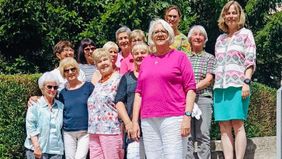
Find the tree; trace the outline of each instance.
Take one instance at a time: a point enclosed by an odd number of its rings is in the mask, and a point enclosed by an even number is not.
[[[279,88],[280,84],[282,71],[282,49],[281,51],[282,45],[282,12],[279,12],[274,14],[274,15],[270,17],[268,22],[263,28],[258,31],[256,37],[255,36],[257,47],[257,72],[256,70],[255,78],[257,78],[258,82],[265,83],[268,85]]]

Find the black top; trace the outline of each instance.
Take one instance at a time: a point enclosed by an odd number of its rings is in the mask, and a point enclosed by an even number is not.
[[[130,118],[132,117],[133,105],[135,95],[135,91],[137,83],[137,79],[133,71],[129,71],[131,72],[128,72],[124,75],[122,77],[120,81],[119,85],[115,99],[115,104],[119,102],[123,102],[127,110],[127,112]]]

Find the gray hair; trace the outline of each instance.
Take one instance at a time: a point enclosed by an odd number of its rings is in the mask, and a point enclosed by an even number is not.
[[[168,32],[169,42],[170,45],[174,43],[174,32],[172,28],[165,20],[161,19],[156,19],[152,21],[151,20],[150,24],[148,36],[148,43],[151,47],[153,44],[153,46],[155,45],[152,39],[153,35],[155,30],[154,30],[156,25],[159,24],[161,24],[166,31]]]
[[[46,83],[47,82],[56,82],[57,85],[59,85],[59,81],[57,77],[54,73],[49,72],[45,72],[39,79],[38,81],[38,85],[41,90],[42,90],[44,86]]]
[[[196,25],[192,26],[192,27],[189,32],[187,38],[188,36],[188,40],[191,45],[191,37],[195,30],[198,29],[199,29],[200,33],[203,34],[204,38],[205,36],[204,48],[205,46],[205,45],[208,40],[207,32],[206,31],[204,27],[200,25]]]
[[[126,32],[128,35],[129,38],[131,32],[130,28],[126,27],[128,26],[123,26],[121,27],[117,30],[115,34],[116,38],[116,41],[118,41],[118,35],[121,33]]]

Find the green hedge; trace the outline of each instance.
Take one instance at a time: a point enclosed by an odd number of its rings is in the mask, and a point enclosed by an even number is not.
[[[0,159],[19,159],[24,158],[24,149],[23,144],[26,136],[25,131],[25,125],[26,103],[30,95],[39,95],[40,93],[36,82],[40,74],[36,74],[34,75],[0,75],[0,144]],[[264,85],[258,83],[254,83],[252,87],[252,91],[251,104],[249,110],[249,116],[248,120],[246,124],[246,128],[248,137],[269,136],[275,135],[276,117],[276,90],[268,87]],[[212,128],[212,134],[211,132],[212,139],[219,139],[220,135],[217,123],[213,123]]]
[[[35,95],[40,93],[36,81],[40,75],[36,74],[37,75],[0,75],[0,159],[20,159],[24,158],[24,149],[23,144],[26,136],[25,129],[25,125],[26,105],[29,95]]]

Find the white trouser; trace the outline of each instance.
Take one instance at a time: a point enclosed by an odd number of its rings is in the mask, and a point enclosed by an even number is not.
[[[184,159],[186,155],[187,151],[187,137],[182,137],[181,134],[181,125],[183,117],[184,116],[179,116],[177,117],[155,118],[146,118],[141,120],[141,124],[143,136],[145,151],[147,159]]]
[[[145,157],[144,145],[143,140],[141,137],[140,140],[137,142],[135,141],[128,144],[127,149],[127,159],[144,159]]]
[[[78,131],[70,132],[64,131],[63,134],[65,150],[65,158],[68,159],[85,159],[87,155],[89,147],[89,133],[88,135],[87,131]]]

